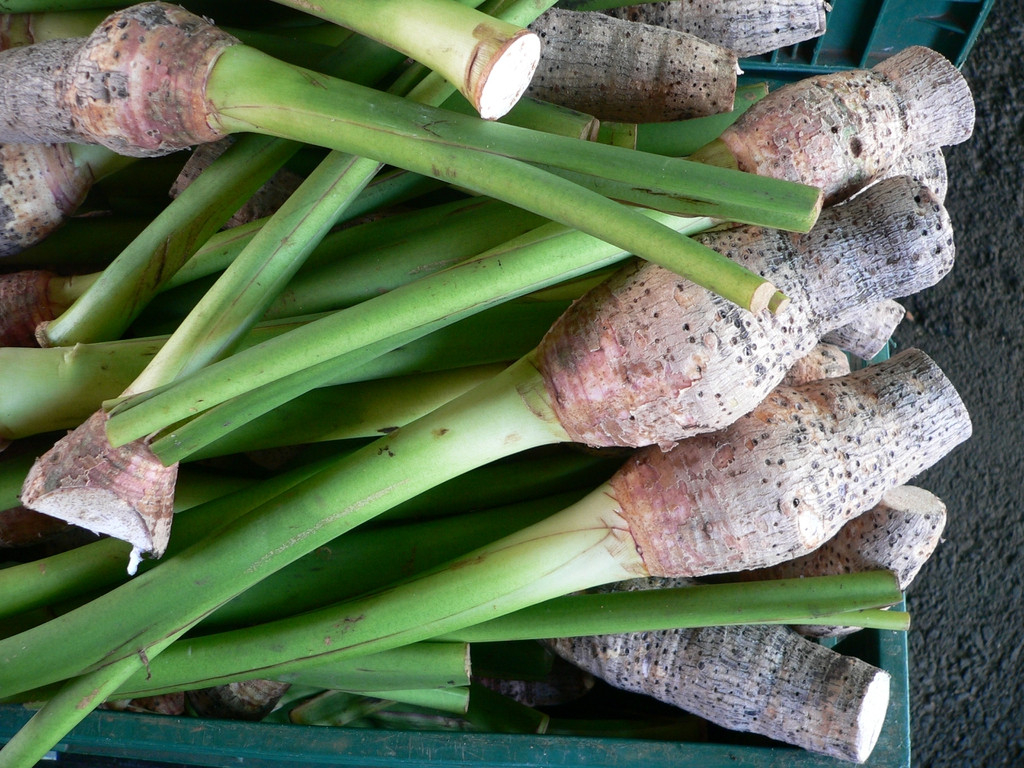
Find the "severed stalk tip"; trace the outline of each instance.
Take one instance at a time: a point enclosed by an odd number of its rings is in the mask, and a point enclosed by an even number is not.
[[[486,56],[481,49],[486,47],[486,42],[481,42],[466,79],[470,92],[468,96],[483,119],[495,120],[505,115],[520,99],[525,92],[539,64],[541,52],[540,37],[528,30],[523,30],[504,41],[495,53]],[[483,62],[483,66],[478,67],[477,62]]]
[[[133,546],[128,571],[133,575],[143,552],[161,557],[168,543],[173,512],[173,497],[178,465],[164,467],[142,439],[116,448],[110,446],[104,429],[109,415],[99,411],[59,441],[33,465],[23,485],[21,501],[28,508],[74,524],[100,534],[105,534],[124,540]]]

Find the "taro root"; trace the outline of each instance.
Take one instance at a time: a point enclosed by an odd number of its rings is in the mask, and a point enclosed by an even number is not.
[[[835,536],[814,552],[774,566],[745,573],[743,577],[754,580],[861,572],[869,570],[889,570],[895,573],[901,590],[906,591],[939,544],[946,520],[946,506],[938,497],[922,488],[906,485],[889,490],[876,506],[846,523]],[[858,628],[823,625],[800,625],[795,627],[801,634],[816,637],[835,637],[853,633]]]
[[[822,0],[774,0],[770,4],[756,0],[672,0],[667,2],[653,2],[610,9],[604,12],[614,17],[654,25],[658,25],[692,34],[735,51],[741,57],[765,53],[817,37],[825,32],[827,3]]]
[[[963,142],[973,133],[974,105],[970,89],[960,72],[939,53],[921,46],[908,47],[870,69],[852,70],[810,77],[777,89],[744,112],[721,136],[693,154],[690,158],[766,176],[797,181],[822,189],[826,205],[845,199],[877,179],[887,176],[890,167],[905,156]]]
[[[739,64],[733,52],[698,37],[656,26],[631,23],[600,14],[568,11],[555,8],[548,11],[529,26],[541,37],[543,47],[540,63],[527,91],[528,95],[593,115],[600,119],[638,123],[672,121],[727,112],[733,108]]]
[[[557,415],[575,441],[597,446],[648,444],[652,435],[672,436],[662,444],[724,426],[753,407],[779,383],[793,363],[812,349],[822,335],[850,321],[864,304],[913,293],[937,282],[953,265],[953,245],[949,217],[928,192],[900,176],[879,183],[849,202],[824,210],[810,233],[801,236],[749,226],[699,235],[700,241],[781,286],[792,301],[776,314],[746,312],[652,264],[634,263],[588,293],[556,322],[537,350]]]
[[[110,447],[105,434],[106,412],[98,411],[77,429],[59,441],[31,467],[22,489],[22,503],[29,508],[75,524],[83,528],[119,538],[133,545],[128,571],[134,573],[143,552],[150,552],[156,557],[162,555],[168,543],[173,513],[173,496],[178,464],[166,467],[139,442],[116,448]]]
[[[822,340],[835,345],[864,360],[871,360],[884,349],[898,325],[906,317],[906,309],[897,301],[891,299],[869,304],[863,307],[852,321],[823,335]]]
[[[546,644],[564,658],[618,688],[651,696],[728,729],[760,734],[820,754],[859,763],[866,761],[877,743],[887,711],[891,681],[888,673],[859,659],[839,653],[804,638],[787,627],[770,625],[740,625],[554,639]],[[619,589],[646,589],[677,585],[679,580],[641,580],[620,584]]]

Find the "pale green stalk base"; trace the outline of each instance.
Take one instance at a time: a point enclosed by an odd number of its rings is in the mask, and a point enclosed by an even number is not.
[[[423,416],[472,388],[492,378],[507,366],[495,364],[442,371],[315,389],[242,426],[189,458],[195,460],[284,446],[363,438],[376,438]]]
[[[608,498],[609,487],[603,486],[570,508],[420,577],[368,597],[273,623],[272,644],[268,646],[262,633],[243,630],[191,639],[168,650],[151,664],[147,675],[136,677],[139,690],[160,690],[188,682],[195,687],[218,684],[236,677],[272,677],[335,660],[377,652],[431,638],[577,590],[645,575],[644,566],[614,501]]]
[[[339,461],[222,529],[198,544],[90,603],[49,623],[0,642],[0,692],[9,695],[73,676],[148,649],[168,636],[188,629],[225,601],[303,555],[416,494],[478,466],[536,446],[566,441],[568,437],[551,413],[543,383],[530,360],[525,358],[486,384],[404,428]],[[74,648],[68,648],[66,637],[75,637]]]

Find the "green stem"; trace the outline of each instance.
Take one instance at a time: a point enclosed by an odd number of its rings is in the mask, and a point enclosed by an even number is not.
[[[183,682],[181,662],[188,664],[186,675],[193,683],[207,685],[221,679],[227,665],[229,675],[260,677],[298,670],[334,658],[354,657],[428,639],[558,596],[602,583],[634,578],[644,572],[633,545],[623,539],[619,524],[607,516],[607,499],[593,493],[584,500],[558,514],[463,557],[447,566],[374,595],[272,623],[274,638],[281,653],[272,657],[263,641],[253,641],[264,633],[242,630],[195,638],[150,666],[153,677],[143,684],[158,687]],[[597,522],[595,512],[606,519]]]
[[[194,460],[278,447],[318,442],[378,437],[427,413],[499,373],[505,366],[500,363],[319,388],[313,390],[238,428],[190,458]]]
[[[105,700],[134,673],[141,668],[145,671],[146,657],[129,656],[97,671],[69,680],[59,690],[7,743],[0,751],[0,768],[32,768],[97,706]],[[178,636],[174,635],[154,644],[153,653],[157,654],[172,643]]]
[[[95,412],[106,399],[117,397],[143,370],[167,337],[150,337],[77,345],[72,348],[0,348],[0,439],[14,440],[46,432],[73,429]],[[567,305],[567,299],[547,302],[509,302],[469,317],[377,357],[362,366],[336,370],[325,386],[340,386],[349,382],[369,381],[483,365],[505,364],[529,352]],[[245,347],[254,345],[316,318],[311,316],[260,323],[244,340]],[[212,447],[203,453],[196,452],[193,456],[223,452],[221,447]],[[226,434],[224,446],[236,438]]]
[[[47,346],[66,346],[81,342],[101,341],[119,337],[154,294],[166,275],[173,274],[194,250],[197,244],[206,241],[277,169],[300,145],[261,136],[248,136],[235,143],[157,217],[103,272],[69,309],[44,327]]]
[[[75,598],[126,580],[126,564],[131,545],[118,539],[106,538],[90,544],[36,561],[0,570],[0,616],[5,617]],[[310,477],[330,462],[326,459],[305,464],[279,475],[259,485],[246,484],[235,488],[236,481],[222,478],[217,496],[206,500],[175,520],[175,534],[168,547],[168,557],[205,536],[219,526],[243,514]],[[191,474],[187,471],[180,474],[180,503],[176,495],[176,513],[184,510],[183,501],[193,495]],[[152,565],[145,560],[140,567],[144,570]]]
[[[689,214],[806,232],[815,222],[822,198],[819,189],[673,158],[533,131],[498,122],[475,119],[446,110],[425,109],[410,101],[284,64],[247,47],[235,45],[223,53],[211,73],[207,91],[217,113],[216,120],[221,130],[270,133],[372,157],[424,175],[440,176],[481,193],[516,204],[557,220],[558,200],[533,200],[519,191],[535,183],[532,175],[518,182],[508,171],[491,181],[485,169],[507,169],[497,158],[519,160],[513,167],[531,163],[609,179],[663,193],[690,204]],[[559,185],[558,189],[578,190],[578,185]]]
[[[469,261],[339,312],[251,350],[240,352],[175,383],[172,387],[141,395],[116,408],[108,422],[108,438],[116,445],[149,435],[220,403],[226,404],[217,415],[212,415],[213,429],[208,430],[197,420],[182,426],[164,446],[169,451],[160,458],[171,462],[170,455],[186,455],[224,434],[224,422],[236,426],[331,379],[343,365],[359,365],[411,339],[494,304],[623,259],[628,254],[604,242],[551,223]],[[709,226],[708,220],[682,220],[646,212],[687,232]],[[251,391],[255,392],[226,419],[227,401]],[[155,452],[164,449],[154,444]]]
[[[804,617],[831,622],[838,615],[848,619],[858,610],[898,602],[902,597],[893,574],[883,571],[776,581],[702,585],[628,593],[629,598],[603,593],[568,595],[586,581],[609,580],[614,568],[591,557],[596,536],[584,533],[586,512],[571,533],[563,520],[552,518],[454,561],[447,569],[438,570],[381,593],[260,626],[189,639],[169,649],[150,666],[148,677],[127,683],[132,693],[152,693],[222,683],[237,679],[300,673],[307,665],[320,666],[396,644],[434,638],[472,643],[628,633],[733,624],[802,623]],[[905,614],[878,611],[890,615],[886,622],[905,629]],[[572,575],[563,570],[562,562],[575,564]],[[337,630],[358,616],[358,626]],[[477,624],[476,617],[498,616]],[[453,632],[437,628],[463,626]]]
[[[177,271],[202,243],[208,240],[230,217],[302,144],[276,138],[252,135],[243,137],[219,157],[162,212],[104,271],[100,276],[70,308],[43,329],[47,346],[66,346],[81,342],[100,341],[119,337],[167,279]],[[343,76],[372,77],[378,72],[373,66],[362,73],[356,62],[343,60],[347,50],[343,44],[336,55],[323,68]],[[392,52],[380,58],[387,67],[393,66]]]
[[[551,416],[546,390],[529,359],[516,363],[494,379],[421,419],[338,461],[306,481],[224,527],[196,545],[81,608],[0,643],[0,691],[11,694],[79,674],[95,663],[105,664],[145,650],[161,639],[188,629],[220,604],[312,550],[442,481],[530,447],[567,441],[567,435]],[[68,648],[64,638],[76,637],[74,650]],[[102,620],[103,615],[121,617],[115,623]]]
[[[338,215],[380,167],[376,162],[332,152],[248,244],[163,346],[143,372],[130,386],[126,393],[139,392],[161,385],[196,370],[233,349],[280,292],[313,248],[334,224]]]
[[[304,557],[237,596],[203,621],[205,631],[218,631],[285,616],[377,588],[403,575],[418,572],[533,522],[560,509],[602,481],[617,467],[617,460],[569,451],[544,452],[476,469],[400,504],[383,516],[389,524],[368,530],[356,530]],[[32,562],[0,568],[0,617],[7,619],[17,614],[62,602],[63,613],[75,606],[66,602],[128,580],[125,567],[131,546],[117,539],[107,538]],[[164,558],[170,558],[214,529],[314,473],[327,459],[297,467],[258,489],[244,490],[251,482],[216,475],[215,484],[187,466],[180,470],[175,492],[175,532]],[[4,468],[3,478],[12,480],[9,495],[16,497],[35,452],[30,452],[20,461]],[[151,569],[154,561],[143,561],[141,570]]]
[[[751,590],[733,589],[737,584],[709,584],[628,592],[589,593],[559,597],[474,626],[443,635],[441,639],[474,643],[623,633],[733,624],[782,624],[811,623],[829,624],[839,616],[851,620],[859,618],[867,622],[864,626],[882,625],[884,629],[906,629],[906,613],[877,608],[902,600],[902,594],[889,571],[874,571],[861,573],[788,579],[775,590],[770,581],[746,582]]]

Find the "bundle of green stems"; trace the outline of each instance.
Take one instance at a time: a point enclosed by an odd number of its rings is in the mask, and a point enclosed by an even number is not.
[[[192,641],[217,646],[219,633],[246,632],[258,646],[293,615],[387,590],[567,507],[599,485],[622,460],[621,451],[583,452],[546,426],[524,428],[522,456],[491,449],[457,461],[423,451],[412,490],[316,536],[275,561],[275,535],[219,565],[221,542],[231,541],[238,521],[281,518],[280,509],[326,506],[319,515],[337,517],[320,486],[358,476],[357,451],[500,375],[510,376],[561,311],[612,267],[638,253],[658,260],[735,301],[771,312],[785,297],[686,236],[738,220],[794,230],[810,228],[821,200],[814,189],[688,164],[674,156],[702,145],[758,96],[747,90],[731,115],[667,126],[609,126],[599,134],[591,117],[523,100],[496,122],[472,117],[474,90],[456,76],[459,65],[416,47],[416,34],[384,40],[386,23],[362,27],[368,3],[325,3],[314,20],[307,4],[281,1],[280,27],[259,24],[231,29],[255,50],[389,93],[383,105],[429,138],[417,145],[403,137],[383,160],[323,144],[297,192],[274,215],[228,231],[221,226],[271,175],[310,149],[289,127],[307,118],[293,114],[273,132],[244,134],[182,193],[140,228],[132,222],[116,255],[84,246],[105,265],[97,271],[64,277],[64,312],[38,331],[46,349],[1,350],[0,437],[19,440],[75,428],[100,408],[109,413],[105,434],[113,447],[139,442],[166,466],[178,466],[173,534],[166,554],[126,576],[130,544],[111,538],[0,570],[0,700],[46,702],[0,754],[0,766],[31,765],[101,702],[271,675],[300,691],[335,691],[449,712],[470,710],[477,722],[511,730],[538,730],[537,714],[488,705],[489,694],[470,685],[464,658],[472,644],[722,623],[816,623],[904,628],[905,614],[877,609],[900,600],[888,574],[693,587],[653,598],[643,593],[565,597],[431,638],[319,666],[255,659],[243,670],[200,669],[189,660]],[[488,14],[508,25],[524,25],[554,3],[411,1],[403,4],[412,33],[427,13]],[[134,613],[139,592],[151,582],[165,601],[181,599],[181,577],[219,580],[217,588],[176,613]],[[98,627],[58,663],[44,649],[79,618]],[[45,243],[18,256],[18,263],[73,271],[73,261]],[[353,721],[351,698],[318,699],[333,713],[303,711],[308,721]],[[0,470],[5,503],[12,507],[28,467],[6,460]],[[125,608],[132,612],[133,635],[96,654]],[[245,128],[245,92],[224,109],[225,122]],[[267,54],[241,52],[232,66],[239,77]],[[267,449],[285,450],[283,469],[263,469]],[[110,5],[84,0],[51,4],[63,11]],[[49,11],[45,2],[7,3],[11,11]],[[290,68],[276,86],[285,91],[304,71]],[[68,233],[96,224],[92,217],[67,224]]]

